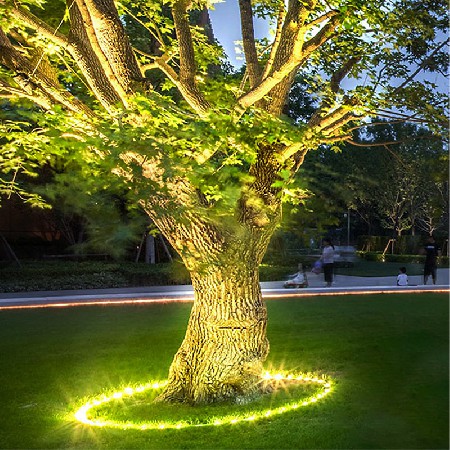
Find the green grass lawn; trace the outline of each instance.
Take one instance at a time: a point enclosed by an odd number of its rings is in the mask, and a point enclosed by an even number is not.
[[[164,379],[173,356],[182,340],[191,304],[172,304],[129,306],[95,306],[60,309],[13,310],[0,312],[0,402],[2,410],[0,424],[0,448],[14,448],[209,449],[439,449],[448,448],[448,312],[448,297],[444,294],[411,294],[379,295],[272,300],[268,302],[269,318],[268,334],[272,346],[266,368],[328,374],[334,379],[335,391],[320,402],[270,419],[227,426],[145,431],[95,428],[76,423],[70,415],[83,399],[131,384],[141,384],[150,379]],[[178,415],[184,411],[192,417],[208,414],[226,414],[237,406],[224,405],[197,409],[189,407],[165,407],[161,413]],[[129,408],[130,415],[147,413],[148,408]],[[115,412],[127,416],[127,411]]]

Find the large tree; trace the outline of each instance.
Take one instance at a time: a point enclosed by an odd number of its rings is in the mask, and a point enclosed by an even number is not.
[[[374,0],[238,1],[246,67],[243,76],[219,71],[221,51],[211,43],[211,31],[205,32],[194,23],[209,24],[208,20],[193,21],[195,11],[205,12],[206,3],[185,0],[155,1],[127,0],[68,0],[64,12],[57,1],[33,0],[1,0],[0,5],[0,92],[12,105],[21,105],[22,121],[2,121],[3,141],[4,191],[27,195],[20,186],[23,176],[35,175],[37,166],[65,166],[54,176],[64,184],[76,183],[86,192],[116,180],[133,201],[138,202],[180,255],[191,275],[195,298],[186,334],[170,368],[168,385],[160,399],[198,403],[255,395],[265,389],[260,379],[269,346],[266,335],[267,316],[258,281],[258,268],[270,239],[281,218],[282,200],[287,196],[295,200],[303,192],[292,182],[308,151],[351,140],[351,129],[376,111],[405,119],[412,110],[416,121],[426,121],[437,133],[447,122],[443,108],[447,103],[427,77],[419,74],[442,71],[446,64],[446,1]],[[285,115],[288,95],[297,74],[302,73],[303,90],[313,95],[316,107],[306,120],[289,120]],[[253,18],[261,14],[274,22],[273,40],[255,40]],[[74,175],[76,171],[85,175],[84,182]]]

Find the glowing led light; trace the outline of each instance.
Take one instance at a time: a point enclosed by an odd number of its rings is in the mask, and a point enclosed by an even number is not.
[[[310,397],[300,403],[297,401],[285,404],[277,408],[265,410],[257,412],[253,411],[239,416],[225,416],[208,422],[200,423],[193,423],[181,421],[173,422],[160,422],[162,421],[144,423],[124,422],[95,419],[91,419],[89,414],[92,409],[112,401],[120,399],[125,396],[129,397],[136,393],[141,393],[147,390],[154,389],[160,389],[166,385],[168,381],[151,382],[134,388],[130,387],[126,387],[121,391],[114,392],[108,396],[102,395],[87,402],[75,412],[74,417],[76,420],[86,425],[98,427],[107,427],[123,429],[150,430],[181,429],[189,427],[198,427],[211,425],[216,426],[231,424],[236,424],[245,421],[255,421],[294,410],[302,406],[307,406],[318,401],[331,392],[331,382],[322,378],[300,375],[284,375],[279,373],[274,376],[267,372],[261,377],[265,380],[275,380],[279,381],[283,380],[287,383],[294,381],[304,381],[316,384],[320,390]]]
[[[0,310],[25,309],[48,308],[61,308],[83,306],[111,305],[140,304],[168,303],[177,302],[193,302],[194,296],[190,293],[186,293],[186,295],[174,297],[153,297],[114,299],[85,298],[77,300],[70,299],[70,301],[49,303],[46,298],[39,298],[31,304],[15,304],[0,306]],[[312,289],[301,292],[287,292],[279,293],[263,292],[262,294],[264,299],[290,298],[295,298],[317,296],[335,296],[387,294],[416,294],[433,292],[434,293],[449,293],[449,288],[442,286],[435,287],[429,286],[425,288],[409,287],[400,289],[397,287],[375,286],[371,288],[368,287],[364,289],[344,287],[332,292]]]

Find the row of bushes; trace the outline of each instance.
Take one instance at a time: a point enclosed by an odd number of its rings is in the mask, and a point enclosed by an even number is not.
[[[426,237],[419,235],[404,235],[396,237],[394,242],[389,245],[389,252],[396,254],[406,255],[419,254],[425,243]],[[380,236],[362,235],[357,238],[357,249],[364,252],[383,252],[392,238],[388,236]],[[446,247],[447,243],[444,239],[437,239],[437,243],[441,248]]]
[[[5,292],[80,289],[113,288],[154,285],[173,285],[190,283],[189,274],[183,264],[177,262],[152,265],[146,264],[126,262],[105,262],[85,261],[81,262],[67,261],[61,262],[47,261],[43,262],[25,262],[20,265],[10,264],[0,268],[0,291]]]
[[[90,289],[115,288],[167,285],[181,285],[190,283],[190,275],[182,263],[178,261],[153,265],[140,263],[122,262],[107,262],[85,261],[81,262],[67,261],[62,262],[52,261],[44,262],[25,262],[20,266],[11,263],[0,268],[0,292],[17,292],[55,290]],[[297,267],[296,263],[291,266],[263,265],[260,270],[261,281],[272,281],[283,279]]]
[[[384,256],[382,252],[362,252],[360,251],[356,253],[360,256],[359,257],[368,261],[384,262],[413,263],[424,264],[426,256],[422,255],[394,254],[385,253]],[[438,264],[447,268],[449,264],[449,258],[446,256],[442,256],[438,258]]]

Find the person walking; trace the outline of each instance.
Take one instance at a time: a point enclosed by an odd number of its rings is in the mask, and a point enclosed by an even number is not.
[[[423,253],[425,253],[424,274],[424,284],[426,285],[429,277],[431,274],[433,284],[436,284],[437,276],[437,259],[440,254],[440,249],[435,241],[433,236],[429,236],[425,245],[423,249]]]
[[[334,268],[334,246],[330,238],[323,238],[323,247],[322,254],[320,259],[322,263],[322,266],[324,274],[324,279],[327,287],[332,287]]]

